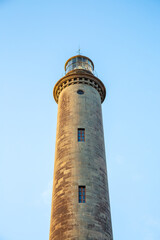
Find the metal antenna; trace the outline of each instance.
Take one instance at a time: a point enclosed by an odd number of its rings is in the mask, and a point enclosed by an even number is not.
[[[81,55],[81,51],[79,46],[78,52],[77,50],[78,55]]]

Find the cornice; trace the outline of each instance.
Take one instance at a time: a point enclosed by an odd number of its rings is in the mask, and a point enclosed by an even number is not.
[[[99,93],[101,98],[101,102],[102,104],[104,100],[106,95],[106,90],[104,85],[101,80],[96,77],[91,73],[85,70],[73,70],[67,74],[56,83],[53,90],[53,95],[56,102],[58,103],[59,96],[60,94],[65,88],[75,84],[85,84],[95,88]]]

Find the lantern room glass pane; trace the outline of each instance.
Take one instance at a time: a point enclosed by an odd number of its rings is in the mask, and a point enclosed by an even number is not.
[[[93,73],[93,66],[90,60],[84,57],[77,57],[73,58],[67,63],[66,68],[66,73],[75,69],[82,69],[87,70]]]

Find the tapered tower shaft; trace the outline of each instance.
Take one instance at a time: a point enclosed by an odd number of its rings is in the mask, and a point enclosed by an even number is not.
[[[57,131],[56,138],[54,173],[52,204],[50,230],[50,240],[87,240],[113,240],[112,231],[109,199],[105,152],[104,139],[102,118],[101,105],[105,97],[105,88],[102,82],[92,74],[94,66],[91,60],[86,57],[80,56],[75,56],[67,61],[66,66],[67,74],[61,79],[57,83],[54,88],[54,97],[58,105]]]

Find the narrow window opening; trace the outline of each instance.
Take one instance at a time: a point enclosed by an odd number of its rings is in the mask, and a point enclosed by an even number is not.
[[[78,142],[84,142],[85,140],[85,129],[83,128],[78,128]]]
[[[84,186],[79,186],[79,203],[85,203],[86,201],[86,187]]]

